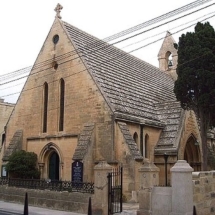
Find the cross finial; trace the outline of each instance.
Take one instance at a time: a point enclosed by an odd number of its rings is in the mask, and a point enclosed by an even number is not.
[[[56,17],[60,19],[62,18],[60,15],[60,13],[63,8],[63,6],[62,6],[58,3],[55,9],[56,13]]]

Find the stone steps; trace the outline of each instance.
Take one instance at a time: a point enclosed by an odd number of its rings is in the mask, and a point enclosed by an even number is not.
[[[137,214],[137,210],[139,210],[139,203],[123,203],[123,211],[119,214],[124,215],[135,215]]]

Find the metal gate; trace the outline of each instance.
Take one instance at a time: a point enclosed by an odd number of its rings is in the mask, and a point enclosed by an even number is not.
[[[108,213],[109,215],[111,214],[118,213],[122,212],[122,181],[123,169],[124,168],[120,167],[115,169],[110,173],[108,173],[108,209]]]

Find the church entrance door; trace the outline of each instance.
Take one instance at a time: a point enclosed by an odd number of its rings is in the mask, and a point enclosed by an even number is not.
[[[201,169],[201,165],[200,152],[199,145],[195,138],[192,135],[188,140],[186,144],[184,155],[184,160],[186,160],[194,170],[195,171],[200,171]]]
[[[55,152],[53,152],[50,157],[49,162],[49,178],[52,180],[59,180],[59,157],[57,153]]]

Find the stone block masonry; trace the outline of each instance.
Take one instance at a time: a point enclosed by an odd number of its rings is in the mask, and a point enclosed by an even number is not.
[[[193,195],[194,205],[196,206],[197,214],[200,215],[208,215],[215,214],[215,171],[210,171],[206,172],[193,172]]]
[[[75,193],[63,192],[59,192],[44,190],[36,190],[20,188],[10,187],[9,187],[5,185],[4,186],[0,186],[0,199],[9,202],[14,202],[24,204],[25,193],[28,192],[28,199],[29,205],[33,206],[53,209],[58,210],[70,211],[79,213],[86,214],[88,209],[88,203],[89,199],[92,195],[91,194],[81,193],[73,192]]]

